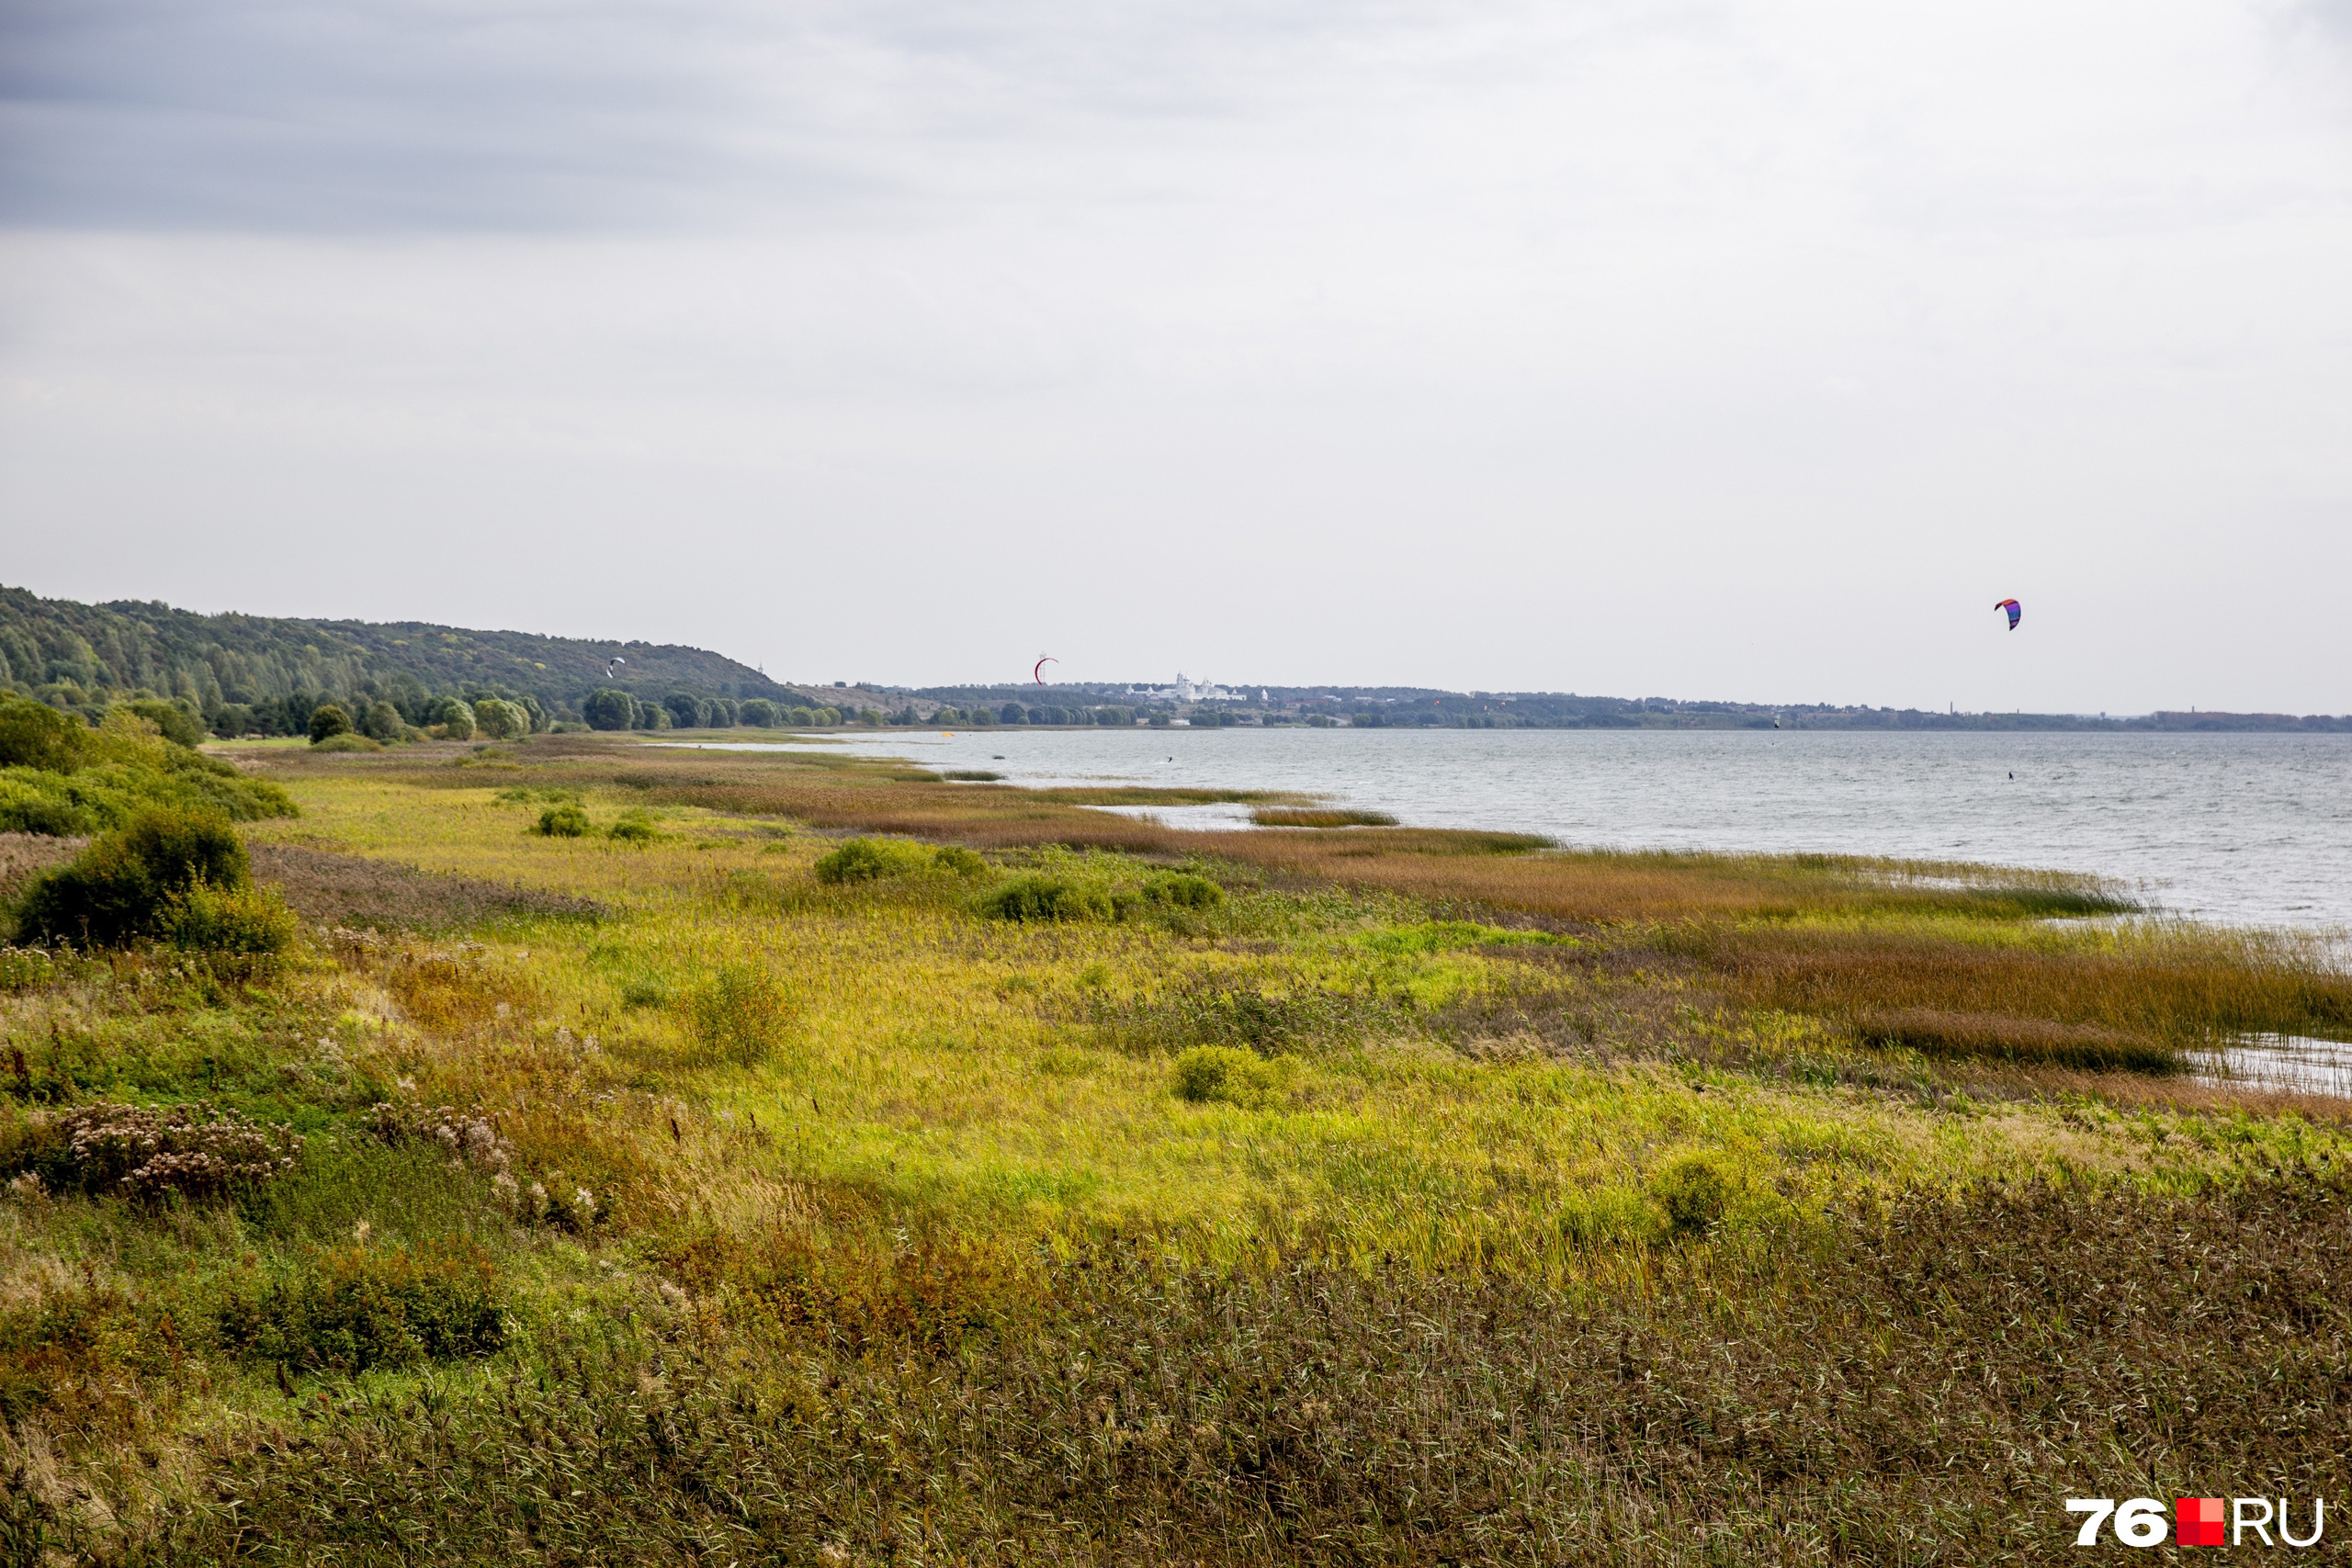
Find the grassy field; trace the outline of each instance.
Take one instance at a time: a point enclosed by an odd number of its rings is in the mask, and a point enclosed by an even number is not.
[[[1374,826],[1275,795],[1169,792],[1252,805],[1262,831],[1193,834],[1088,807],[1159,800],[1152,791],[1029,792],[838,756],[696,754],[593,737],[333,756],[247,752],[302,813],[247,829],[255,867],[305,918],[294,957],[240,968],[170,953],[0,953],[8,1198],[0,1204],[0,1537],[13,1560],[162,1562],[1949,1562],[2075,1556],[2065,1495],[2344,1495],[2352,1375],[2345,1104],[2200,1082],[2197,1055],[2244,1030],[2352,1038],[2352,978],[2292,937],[2165,925],[2080,876],[1821,858],[1567,853],[1524,838]],[[122,1176],[143,1137],[275,1164],[153,1197]],[[0,874],[47,852],[12,839]]]

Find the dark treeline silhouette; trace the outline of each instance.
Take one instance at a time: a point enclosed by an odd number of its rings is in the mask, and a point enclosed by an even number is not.
[[[344,710],[353,729],[384,739],[388,728],[427,728],[447,724],[451,703],[507,702],[526,715],[532,730],[589,721],[582,706],[596,692],[616,691],[628,698],[630,728],[671,728],[691,710],[695,725],[777,722],[765,708],[809,711],[806,699],[746,665],[698,649],[636,642],[604,642],[410,623],[389,624],[196,614],[151,601],[85,604],[0,586],[0,686],[96,721],[115,704],[136,697],[170,705],[217,735],[309,733],[312,713],[330,703]]]

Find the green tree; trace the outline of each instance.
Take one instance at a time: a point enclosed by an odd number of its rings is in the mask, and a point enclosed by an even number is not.
[[[593,729],[607,731],[630,728],[635,723],[635,704],[628,693],[616,687],[605,686],[594,691],[582,705],[582,716]]]
[[[457,697],[447,697],[439,704],[435,721],[445,727],[447,738],[454,740],[467,740],[472,739],[476,729],[477,715],[472,705]]]
[[[155,724],[165,739],[191,750],[198,745],[204,737],[204,729],[197,716],[177,704],[161,699],[138,699],[124,705],[130,712]]]
[[[530,723],[528,713],[518,705],[497,698],[484,698],[473,705],[477,726],[481,734],[492,739],[509,739],[529,734]]]
[[[399,739],[405,731],[405,722],[396,706],[389,701],[378,700],[368,706],[360,725],[362,731],[369,738],[380,742]]]
[[[313,709],[309,717],[308,731],[311,741],[315,744],[340,734],[350,732],[353,728],[349,714],[338,704],[325,703]]]

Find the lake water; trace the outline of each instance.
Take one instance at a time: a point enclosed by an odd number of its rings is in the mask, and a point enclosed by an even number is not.
[[[2117,879],[2165,911],[2209,919],[2312,928],[2352,927],[2352,736],[1242,728],[1035,730],[1011,728],[983,731],[894,730],[832,742],[865,753],[903,757],[927,768],[993,770],[1023,785],[1110,782],[1298,791],[1392,814],[1408,825],[1523,829],[1577,845],[1817,852],[1955,860],[2088,872]],[[1246,828],[1246,811],[1214,807],[1153,812],[1174,824]]]

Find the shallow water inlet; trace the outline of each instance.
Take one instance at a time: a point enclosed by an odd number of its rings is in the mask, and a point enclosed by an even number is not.
[[[2251,1085],[2352,1098],[2352,1043],[2278,1033],[2249,1033],[2205,1058],[2212,1070],[2197,1073],[2199,1081],[2242,1087]]]

